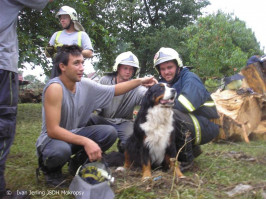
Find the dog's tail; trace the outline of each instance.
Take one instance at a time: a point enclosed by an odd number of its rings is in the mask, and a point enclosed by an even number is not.
[[[112,152],[105,154],[103,154],[103,159],[104,157],[106,164],[107,162],[108,167],[116,167],[123,166],[124,164],[125,158],[123,153],[112,151]]]

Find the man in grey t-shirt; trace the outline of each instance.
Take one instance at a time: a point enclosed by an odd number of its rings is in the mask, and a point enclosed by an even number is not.
[[[125,145],[126,141],[133,132],[133,113],[135,106],[140,105],[143,97],[147,90],[144,86],[140,86],[122,95],[117,96],[112,99],[112,103],[107,107],[101,110],[98,115],[92,114],[90,121],[93,124],[106,124],[111,125],[117,129],[119,141],[118,142],[118,148],[120,152],[124,152]],[[138,73],[139,69],[139,63],[138,59],[132,52],[128,51],[121,54],[117,56],[115,63],[113,67],[113,72],[101,78],[99,82],[105,85],[114,85],[122,82],[126,82],[130,80]]]
[[[65,163],[69,160],[71,155],[83,149],[90,162],[101,159],[102,153],[112,146],[117,138],[117,132],[115,128],[109,125],[88,125],[90,114],[97,109],[102,109],[108,106],[114,96],[123,94],[141,85],[152,86],[155,82],[154,77],[146,78],[140,78],[110,86],[100,84],[86,78],[82,78],[84,69],[83,65],[84,59],[82,54],[82,50],[79,46],[75,45],[68,46],[64,45],[58,53],[55,59],[55,65],[61,75],[50,80],[45,87],[43,93],[43,111],[42,115],[43,119],[42,132],[38,139],[36,144],[40,167],[44,173],[46,178],[46,183],[51,185],[56,186],[62,182],[62,175],[61,170]]]

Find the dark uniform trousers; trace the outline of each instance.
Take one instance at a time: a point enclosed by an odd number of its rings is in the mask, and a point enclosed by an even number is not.
[[[4,179],[5,163],[13,141],[15,135],[16,123],[17,108],[18,100],[18,74],[16,73],[0,69],[0,192],[5,191],[6,184]]]

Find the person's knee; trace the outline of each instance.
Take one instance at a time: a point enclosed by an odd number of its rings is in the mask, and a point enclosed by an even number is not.
[[[117,130],[112,126],[106,126],[107,130],[106,128],[106,131],[108,135],[109,140],[113,141],[114,142],[115,142],[118,136]]]
[[[47,149],[43,151],[43,161],[45,166],[49,169],[58,168],[56,167],[62,166],[68,161],[72,153],[70,145],[66,144],[67,145],[62,145],[58,146],[55,148],[51,149]]]
[[[119,125],[117,129],[118,129],[118,136],[122,144],[125,144],[127,140],[133,133],[133,122],[127,121],[128,122],[124,122]]]
[[[115,142],[118,136],[117,131],[114,127],[110,126],[105,126],[105,131],[102,136],[103,136],[102,138],[99,142],[99,144],[102,150],[105,151],[109,149]]]
[[[128,139],[133,133],[129,133],[127,134],[126,134],[118,136],[119,138],[119,142],[118,147],[121,151],[122,153],[124,151],[126,144],[126,143]]]
[[[5,106],[5,105],[0,107],[0,135],[1,141],[2,141],[11,137],[14,137],[15,133],[16,123],[16,119],[17,107],[15,106]]]

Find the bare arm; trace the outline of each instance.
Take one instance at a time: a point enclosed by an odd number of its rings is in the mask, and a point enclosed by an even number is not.
[[[45,99],[44,104],[46,123],[47,129],[47,133],[49,137],[67,142],[73,144],[83,146],[86,152],[89,157],[90,161],[94,161],[100,159],[102,151],[101,150],[97,143],[90,139],[73,133],[59,126],[61,117],[61,112],[62,100],[63,96],[62,87],[58,84],[51,84],[47,89],[45,93]]]
[[[157,83],[157,80],[152,77],[146,77],[142,78],[134,79],[132,80],[120,83],[115,85],[115,96],[117,96],[125,93],[139,86],[139,85],[143,85],[149,87]]]
[[[93,56],[93,51],[91,50],[84,50],[83,49],[82,54],[84,57],[85,58],[92,58]]]

